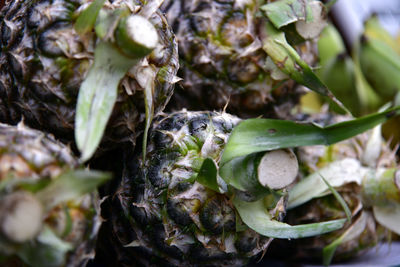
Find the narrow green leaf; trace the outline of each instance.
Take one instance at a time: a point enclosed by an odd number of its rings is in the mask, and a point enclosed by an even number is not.
[[[75,170],[66,173],[53,180],[48,186],[36,193],[36,195],[41,201],[48,211],[49,210],[54,207],[63,202],[69,201],[82,196],[88,193],[94,192],[96,188],[110,178],[110,174],[102,172],[97,171],[79,170]]]
[[[144,90],[145,113],[146,118],[145,123],[144,135],[142,145],[143,162],[145,162],[146,156],[147,139],[148,133],[151,123],[153,119],[154,113],[153,96],[155,88],[155,73],[152,74],[154,75],[146,75],[147,78],[145,83]],[[143,72],[143,76],[145,75]]]
[[[309,22],[313,20],[312,12],[309,6],[308,1],[290,0],[281,0],[264,5],[260,8],[265,12],[265,14],[268,18],[274,25],[278,29],[284,26],[297,21],[301,20]]]
[[[124,56],[108,42],[101,42],[96,45],[94,62],[87,76],[83,82],[79,91],[75,122],[75,138],[78,148],[82,153],[81,158],[84,162],[92,156],[100,142],[117,98],[118,85],[120,81],[131,67],[137,62]]]
[[[327,246],[323,248],[323,262],[324,266],[328,266],[331,262],[337,247],[343,243],[350,241],[357,238],[359,236],[360,236],[365,229],[367,225],[367,220],[369,215],[365,212],[362,212],[360,217],[339,237],[330,244]]]
[[[289,192],[288,209],[294,208],[314,198],[324,195],[329,190],[328,185],[321,180],[320,176],[324,177],[331,187],[339,187],[349,183],[354,182],[361,185],[363,179],[371,170],[362,166],[360,162],[353,158],[346,158],[341,160],[333,162],[327,166],[308,176],[303,179],[296,184],[294,186]]]
[[[342,109],[349,113],[340,101],[338,101],[307,64],[298,54],[296,50],[291,46],[290,46],[286,40],[284,32],[276,30],[271,24],[267,23],[265,28],[266,32],[263,42],[263,48],[267,54],[271,57],[274,63],[285,73],[297,82],[322,95],[327,97],[336,103]]]
[[[342,207],[346,215],[348,221],[349,221],[350,223],[352,214],[347,204],[340,194],[336,191],[334,187],[332,187],[324,177],[320,174],[320,176],[324,182],[328,187],[331,192]]]
[[[203,163],[197,176],[196,181],[210,189],[216,191],[216,192],[220,192],[218,183],[217,179],[218,171],[216,164],[212,159],[208,158],[206,158],[203,162]]]
[[[267,237],[280,238],[300,238],[318,235],[336,230],[342,228],[346,220],[344,219],[335,220],[318,223],[307,224],[291,226],[291,225],[277,221],[272,219],[268,211],[265,207],[262,199],[254,202],[249,202],[243,201],[237,198],[233,198],[233,203],[244,223],[253,230]]]
[[[240,122],[234,129],[229,139],[222,156],[220,167],[235,158],[247,155],[252,153],[277,149],[313,145],[329,145],[350,138],[386,121],[390,118],[398,114],[400,110],[400,106],[382,112],[373,114],[356,119],[323,127],[313,124],[300,123],[291,121],[267,119],[250,119]]]
[[[102,7],[103,7],[105,0],[94,0],[89,6],[89,7],[82,11],[82,12],[78,17],[76,22],[75,23],[74,27],[77,33],[81,35],[83,35],[91,31],[93,28],[99,12]]]

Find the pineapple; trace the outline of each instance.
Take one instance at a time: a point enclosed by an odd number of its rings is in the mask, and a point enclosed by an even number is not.
[[[74,134],[74,122],[79,89],[94,61],[94,51],[99,42],[98,32],[90,31],[83,35],[78,34],[74,27],[79,16],[88,8],[92,1],[87,0],[77,1],[54,0],[48,1],[17,1],[7,1],[0,14],[1,47],[0,56],[0,122],[15,124],[23,118],[27,125],[52,133],[58,138],[72,141]],[[125,75],[119,84],[117,100],[112,112],[105,135],[110,144],[129,141],[135,143],[136,136],[142,131],[145,118],[144,87],[147,79],[153,79],[152,104],[155,114],[163,110],[173,91],[173,85],[178,67],[177,48],[175,37],[162,14],[151,6],[146,9],[149,20],[156,30],[158,40],[154,50]],[[132,14],[140,13],[144,8],[140,1],[106,1],[99,13],[126,8]],[[131,52],[122,45],[120,48],[123,54]],[[97,24],[105,23],[104,18],[98,18]]]
[[[262,115],[268,117],[287,116],[292,108],[298,101],[303,92],[304,88],[298,87],[296,83],[276,67],[263,48],[265,22],[267,18],[262,16],[260,8],[263,3],[255,0],[247,1],[165,1],[162,7],[170,24],[177,35],[181,67],[178,73],[182,80],[177,88],[168,107],[172,110],[177,110],[184,108],[191,110],[221,110],[227,105],[227,111],[243,118],[254,117]],[[307,63],[312,64],[317,63],[315,42],[302,39],[296,46],[299,53]]]
[[[257,254],[268,246],[269,238],[263,237],[249,229],[236,234],[236,225],[238,218],[228,197],[210,190],[198,183],[189,181],[199,170],[202,157],[218,158],[231,131],[240,120],[226,113],[204,112],[189,112],[183,111],[174,113],[156,121],[151,131],[145,162],[139,155],[132,157],[126,162],[121,183],[115,193],[112,209],[112,232],[116,233],[114,246],[124,246],[118,253],[118,260],[124,262],[139,261],[142,265],[153,264],[171,264],[175,266],[205,264],[216,266],[223,265],[241,265],[246,258]]]
[[[270,229],[283,224],[279,222],[284,217],[287,199],[286,188],[297,178],[298,166],[296,158],[290,149],[279,149],[260,154],[254,154],[255,160],[251,170],[254,181],[249,176],[246,182],[250,189],[236,189],[217,176],[214,185],[210,180],[211,174],[204,174],[204,166],[206,162],[220,162],[222,153],[232,129],[242,120],[228,113],[208,112],[191,112],[183,110],[156,118],[149,132],[149,141],[145,156],[136,147],[136,153],[128,147],[124,157],[124,167],[120,183],[109,198],[108,208],[104,208],[107,213],[107,222],[102,232],[102,240],[97,254],[101,264],[108,259],[100,257],[114,251],[116,262],[108,262],[108,265],[123,265],[130,266],[136,263],[145,266],[241,266],[267,248],[272,239],[270,235],[258,233],[257,226],[249,226],[240,213],[242,210],[237,203],[243,206],[256,204],[261,206],[261,213],[267,218],[260,224],[267,225],[271,221]],[[282,228],[271,234],[275,237],[285,238],[280,234],[290,228]],[[260,188],[257,184],[265,190],[257,197]],[[206,178],[207,182],[198,177],[203,174]],[[297,231],[293,229],[290,233]]]
[[[30,266],[82,266],[90,259],[94,257],[94,247],[100,222],[99,207],[99,200],[94,191],[98,185],[107,179],[107,175],[101,173],[79,170],[80,165],[69,149],[50,136],[38,131],[30,129],[23,125],[13,126],[0,124],[0,234],[0,261],[0,265],[17,264],[21,267],[21,261]]]
[[[400,197],[399,179],[395,152],[383,142],[380,132],[380,127],[329,147],[324,146],[302,147],[297,150],[300,165],[303,171],[304,181],[315,182],[304,184],[302,188],[300,182],[290,192],[287,216],[287,223],[309,223],[346,217],[345,211],[332,194],[328,194],[323,190],[318,191],[322,176],[339,192],[348,206],[351,219],[344,228],[316,237],[287,241],[276,242],[272,247],[273,251],[281,251],[283,246],[293,258],[319,261],[323,260],[325,265],[329,264],[331,260],[338,261],[348,260],[361,254],[376,246],[381,242],[390,240],[392,231],[398,234],[400,230],[391,224],[387,224],[387,214],[382,215],[382,210],[389,209],[393,215],[398,211],[396,207],[400,202]],[[346,117],[321,115],[319,119],[328,121],[346,120]],[[311,186],[316,193],[301,190]],[[281,257],[287,259],[287,253]],[[310,200],[307,202],[301,195]]]

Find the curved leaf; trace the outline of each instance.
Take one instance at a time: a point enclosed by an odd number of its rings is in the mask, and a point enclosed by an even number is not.
[[[320,174],[320,176],[324,182],[328,187],[331,192],[342,207],[346,215],[348,221],[350,222],[351,220],[352,213],[349,208],[347,204],[341,195],[336,191],[334,187],[332,187],[324,177]]]
[[[87,76],[81,85],[79,92],[77,106],[75,122],[75,138],[78,148],[82,153],[81,158],[84,162],[92,156],[100,142],[117,98],[118,85],[120,81],[126,73],[137,61],[126,57],[119,52],[113,45],[107,42],[101,42],[96,45],[94,62]]]
[[[365,229],[367,225],[368,216],[369,216],[366,212],[362,212],[360,216],[342,235],[327,246],[323,248],[323,262],[324,266],[328,266],[330,264],[335,252],[337,247],[341,244],[352,240],[355,239],[362,234],[362,233]]]
[[[321,178],[322,175],[328,183],[333,187],[339,187],[345,184],[353,182],[361,185],[363,177],[370,171],[368,168],[362,167],[360,162],[358,160],[351,158],[346,158],[342,160],[333,162],[327,166],[301,180],[289,192],[288,209],[294,208],[316,197],[318,197],[324,194],[328,191],[329,187]]]
[[[254,202],[249,202],[243,201],[237,198],[233,198],[233,203],[239,214],[243,222],[249,227],[255,231],[267,237],[280,238],[300,238],[318,235],[336,230],[342,228],[346,220],[347,219],[342,219],[323,222],[299,225],[294,226],[274,220],[273,220],[265,207],[262,199]]]
[[[380,224],[399,235],[400,235],[400,204],[398,203],[391,203],[390,205],[382,206],[373,206],[373,213],[376,219]]]
[[[318,93],[331,99],[341,107],[343,108],[343,106],[333,95],[329,90],[321,81],[307,64],[305,61],[303,61],[297,52],[286,40],[284,32],[276,30],[270,23],[266,23],[265,32],[266,30],[265,37],[263,40],[263,48],[267,54],[271,57],[274,63],[285,73],[297,82],[306,86],[310,89]]]
[[[269,119],[250,119],[240,122],[234,129],[229,139],[222,156],[220,167],[235,158],[247,155],[252,153],[277,149],[303,146],[314,145],[329,145],[350,138],[386,121],[400,112],[400,106],[378,113],[373,114],[356,119],[335,124],[324,127],[308,123],[309,124],[290,121]]]

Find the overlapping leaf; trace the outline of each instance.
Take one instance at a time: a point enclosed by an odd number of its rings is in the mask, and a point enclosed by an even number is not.
[[[223,167],[226,163],[235,158],[258,152],[285,148],[314,145],[329,145],[355,136],[384,122],[399,113],[400,107],[397,107],[378,113],[373,114],[356,119],[335,124],[324,127],[309,123],[302,123],[284,120],[264,119],[259,118],[245,120],[238,124],[233,131],[229,139],[222,156],[220,167]]]

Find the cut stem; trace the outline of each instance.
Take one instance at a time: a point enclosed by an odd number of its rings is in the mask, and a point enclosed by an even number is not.
[[[130,57],[135,58],[140,58],[145,56],[149,54],[156,46],[158,42],[158,36],[157,31],[154,26],[150,21],[143,17],[139,15],[133,15],[121,19],[118,25],[117,29],[115,33],[115,38],[118,46],[122,51],[122,52]]]
[[[268,152],[264,155],[261,160],[258,167],[258,180],[262,186],[268,188],[277,190],[282,189],[293,183],[297,176],[299,167],[297,159],[295,155],[291,150],[284,149]]]
[[[0,209],[1,216],[0,229],[3,235],[12,242],[20,243],[25,242],[37,236],[42,227],[43,211],[43,207],[37,198],[30,193],[26,192],[15,192],[8,195],[1,200]]]

